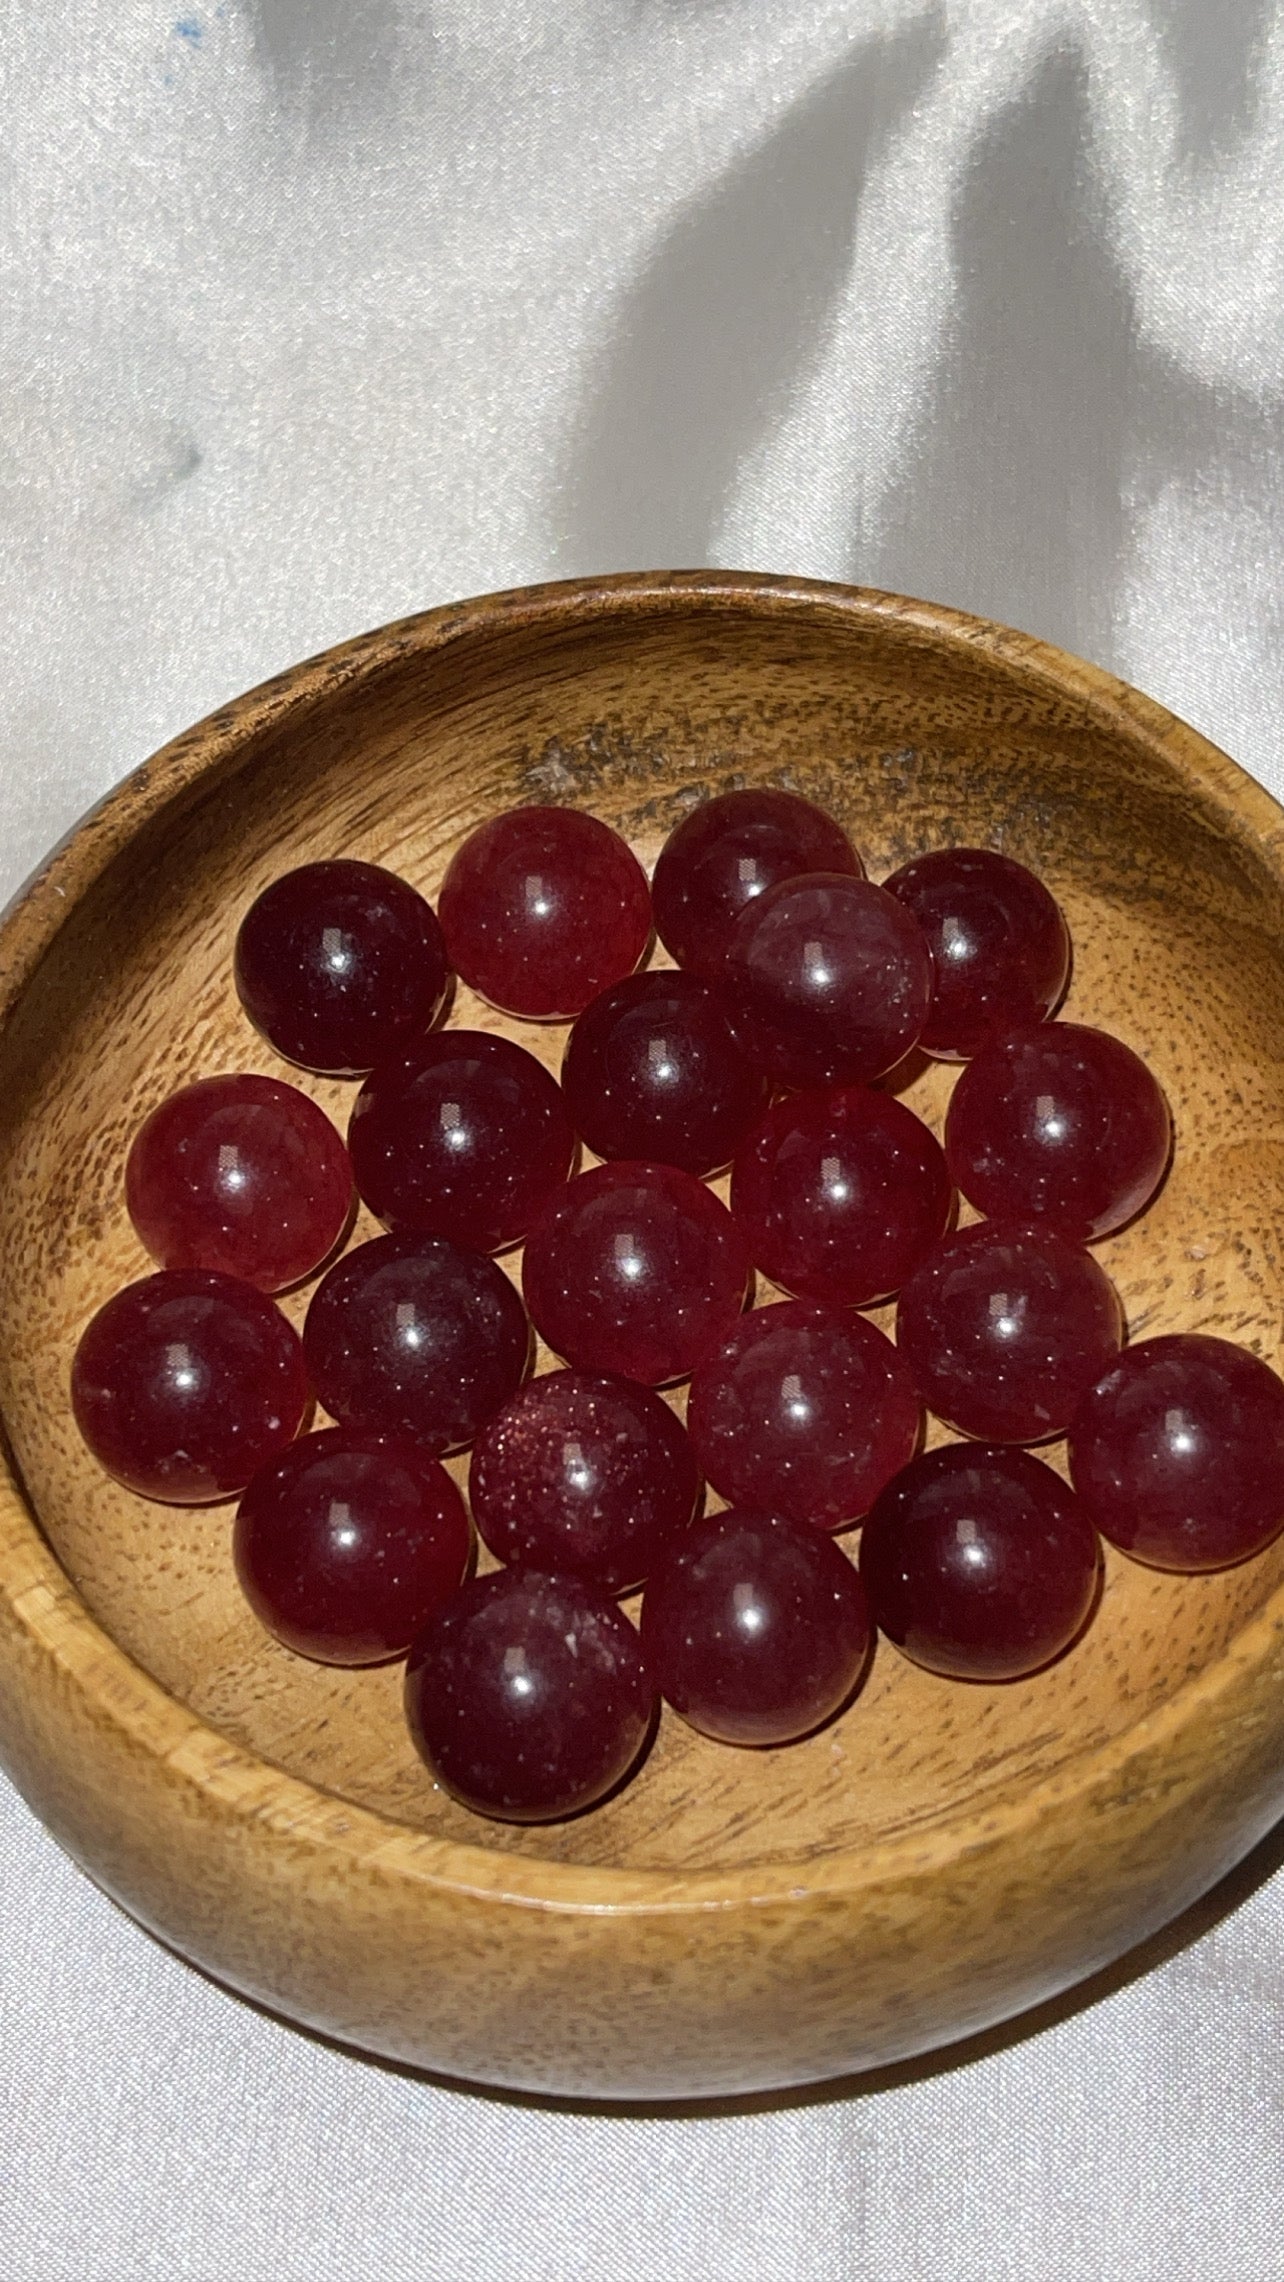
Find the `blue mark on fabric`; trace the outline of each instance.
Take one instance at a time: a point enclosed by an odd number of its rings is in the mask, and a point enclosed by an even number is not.
[[[199,44],[203,37],[203,27],[199,20],[190,17],[178,20],[175,24],[174,29],[176,35],[192,44]]]

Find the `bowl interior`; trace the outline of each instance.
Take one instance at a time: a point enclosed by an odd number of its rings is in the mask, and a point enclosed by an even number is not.
[[[432,896],[458,837],[498,807],[535,799],[587,806],[623,831],[647,862],[690,802],[738,783],[785,783],[821,801],[848,824],[876,879],[917,851],[945,843],[998,845],[1037,869],[1067,908],[1076,952],[1066,1014],[1113,1029],[1145,1056],[1169,1094],[1178,1137],[1173,1173],[1152,1212],[1098,1251],[1122,1291],[1132,1336],[1196,1327],[1236,1338],[1279,1365],[1284,1289],[1276,1230],[1284,1218],[1281,860],[1261,806],[1239,804],[1224,763],[1203,780],[1145,701],[1113,696],[998,635],[880,601],[715,581],[561,597],[541,608],[465,612],[446,640],[438,617],[302,670],[279,705],[247,701],[184,744],[163,800],[140,788],[118,795],[138,821],[95,880],[68,896],[66,915],[0,1038],[0,1410],[35,1516],[86,1602],[115,1642],[213,1728],[304,1781],[420,1829],[509,1853],[664,1871],[810,1859],[937,1823],[965,1804],[1006,1801],[1133,1724],[1224,1649],[1284,1577],[1284,1540],[1255,1563],[1206,1579],[1165,1577],[1109,1555],[1103,1602],[1089,1635],[1048,1673],[995,1689],[937,1681],[881,1644],[864,1691],[837,1724],[785,1751],[720,1749],[666,1715],[643,1775],[604,1808],[565,1825],[526,1831],[482,1823],[442,1795],[413,1754],[401,1720],[399,1667],[345,1674],[296,1660],[262,1633],[237,1591],[229,1557],[230,1506],[192,1512],[146,1504],[107,1481],[78,1442],[67,1404],[69,1362],[83,1322],[114,1288],[151,1268],[125,1217],[121,1174],[133,1129],[167,1092],[198,1075],[246,1068],[293,1077],[343,1126],[355,1088],[290,1072],[247,1026],[230,981],[234,928],[250,899],[279,872],[305,859],[351,852],[401,870]],[[556,1070],[566,1032],[507,1022],[460,988],[452,1020],[514,1034]],[[938,1131],[954,1074],[931,1064],[895,1081]],[[299,1320],[309,1291],[284,1302]]]

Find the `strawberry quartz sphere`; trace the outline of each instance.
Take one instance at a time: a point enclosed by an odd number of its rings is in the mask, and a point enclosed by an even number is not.
[[[878,1627],[912,1660],[941,1675],[976,1681],[1005,1681],[1036,1671],[1065,1649],[1083,1628],[1094,1604],[1099,1576],[1099,1542],[1083,1503],[1050,1468],[1023,1450],[955,1443],[921,1455],[888,1485],[863,1525],[859,1565]]]
[[[278,878],[251,905],[240,925],[235,948],[235,985],[251,1022],[283,1057],[312,1071],[339,1076],[363,1075],[409,1036],[432,1025],[446,1001],[450,979],[442,930],[429,903],[405,880],[377,865],[345,859],[305,865]]]
[[[559,1820],[595,1804],[624,1778],[641,1754],[655,1713],[654,1690],[635,1628],[606,1594],[580,1578],[508,1568],[468,1582],[427,1625],[410,1651],[404,1699],[412,1738],[425,1762],[447,1790],[476,1813],[521,1824]]]
[[[1121,1227],[1150,1201],[1163,1178],[1171,1147],[1171,1121],[1164,1095],[1144,1062],[1121,1041],[1095,1027],[1051,1021],[1013,1033],[986,1049],[961,1073],[950,1102],[945,1131],[946,1156],[954,1181],[977,1210],[995,1220],[1037,1222],[1077,1242],[1089,1242]]]
[[[745,906],[781,882],[803,873],[823,872],[863,877],[862,863],[843,829],[821,809],[796,794],[772,788],[736,790],[702,802],[672,831],[657,861],[652,882],[652,898],[657,934],[680,966],[706,978],[716,974],[734,921]]]
[[[685,1378],[727,1335],[744,1305],[750,1265],[742,1236],[726,1207],[696,1178],[670,1166],[626,1162],[598,1167],[580,1175],[546,1206],[530,1232],[523,1259],[523,1289],[536,1328],[552,1349],[578,1370],[603,1371],[654,1386]]]
[[[980,1222],[949,1236],[918,1269],[900,1294],[896,1343],[920,1393],[937,1416],[962,1432],[988,1442],[1033,1443],[1065,1433],[1084,1395],[1110,1367],[1118,1353],[1124,1329],[1122,1304],[1112,1282],[1090,1252],[1047,1230]]]
[[[1069,1451],[1072,1481],[1100,1531],[1124,1552],[1155,1567],[1196,1573],[1228,1566],[1262,1550],[1284,1526],[1284,1382],[1247,1349],[1212,1336],[1186,1333],[1140,1341],[1117,1359],[1082,1403],[1070,1432]]]
[[[933,983],[927,944],[916,919],[894,897],[866,880],[831,873],[799,876],[771,888],[741,911],[729,934],[718,983],[733,1035],[745,1056],[778,1084],[799,1088],[868,1082],[892,1068],[915,1045],[927,1016]]]
[[[725,1165],[768,1101],[767,1081],[739,1054],[713,989],[693,976],[666,971],[632,976],[598,996],[577,1021],[571,1033],[562,1070],[562,1086],[577,1131],[599,1157],[639,1159],[674,1164],[691,1173],[707,1174]]]
[[[559,1371],[532,1380],[482,1429],[473,1448],[468,1491],[477,1529],[488,1547],[506,1564],[584,1577],[612,1595],[631,1591],[645,1580],[659,1555],[690,1523],[702,1485],[688,1436],[680,1420],[657,1394],[635,1383],[590,1373]]]
[[[352,1430],[330,1429],[306,1436],[255,1474],[239,1505],[232,1541],[240,1586],[264,1627],[293,1652],[327,1664],[363,1666],[405,1655],[413,1638],[462,1581],[471,1554],[471,1535],[463,1499],[443,1467],[424,1451]]]
[[[531,1019],[572,1019],[599,991],[634,971],[647,947],[651,926],[650,898],[645,875],[626,843],[603,822],[578,810],[540,806],[512,810],[476,828],[452,858],[442,885],[439,908],[451,961],[465,981],[498,1009]]]
[[[790,1293],[835,1305],[867,1305],[896,1291],[944,1235],[954,1196],[943,1151],[923,1122],[894,1097],[859,1086],[800,1094],[777,1103],[744,1142],[735,1159],[730,1203],[757,1268]]]
[[[827,1530],[835,1530],[864,1514],[885,1484],[912,1456],[922,1427],[922,1409],[906,1366],[885,1334],[863,1318],[799,1301],[768,1306],[743,1317],[722,1346],[695,1370],[688,1408],[688,1426],[698,1464],[716,1491],[735,1505],[753,1504]]]
[[[834,1541],[805,1525],[772,1513],[733,1509],[697,1521],[667,1556],[645,1589],[641,1618],[642,1641],[651,1670],[666,1701],[690,1725],[724,1744],[759,1746],[782,1745],[808,1733],[839,1710],[854,1689],[866,1664],[871,1636],[867,1602],[857,1571]]]
[[[532,1055],[508,1039],[477,1031],[446,1029],[418,1042],[411,1052],[384,1063],[367,1079],[354,1105],[348,1135],[357,1187],[366,1205],[389,1229],[438,1235],[478,1251],[496,1252],[521,1240],[544,1199],[567,1181],[575,1150],[575,1138],[558,1083]]]
[[[531,1331],[516,1288],[492,1260],[435,1237],[390,1234],[356,1247],[327,1272],[313,1296],[304,1324],[303,1344],[312,1383],[324,1408],[341,1424],[414,1441],[436,1455],[463,1447],[521,1384],[529,1363]]]
[[[164,1268],[206,1268],[242,1278],[265,1291],[276,1292],[309,1276],[333,1248],[345,1227],[352,1202],[352,1175],[344,1144],[324,1113],[298,1089],[268,1077],[246,1074],[202,1079],[169,1097],[148,1116],[135,1137],[126,1163],[126,1198],[131,1221],[145,1247]]]
[[[932,1000],[919,1044],[928,1054],[945,1059],[968,1059],[1008,1031],[1049,1017],[1066,985],[1070,961],[1070,935],[1058,904],[1035,874],[1008,857],[988,849],[939,849],[911,861],[883,883],[920,923],[931,953],[933,972]]]
[[[75,1420],[89,1448],[108,1472],[141,1496],[176,1505],[208,1504],[240,1493],[260,1466],[281,1452],[299,1433],[310,1397],[298,1335],[268,1297],[246,1283],[214,1271],[164,1271],[123,1288],[96,1313],[82,1336],[73,1362],[71,1388]]]

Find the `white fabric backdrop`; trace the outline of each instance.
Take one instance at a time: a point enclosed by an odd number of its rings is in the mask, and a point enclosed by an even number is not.
[[[1177,708],[1280,791],[1284,381],[1284,5],[1259,0],[11,0],[1,22],[0,893],[120,774],[216,702],[340,636],[449,596],[565,572],[711,562],[860,578],[991,612],[1108,663]],[[0,1788],[0,2276],[10,2282],[567,2282],[1222,2282],[1284,2278],[1278,2207],[1284,2176],[1284,1845],[1274,1843],[1139,1976],[958,2062],[870,2088],[692,2118],[578,2115],[457,2093],[329,2051],[235,2003],[144,1939],[71,1869],[13,1796]]]

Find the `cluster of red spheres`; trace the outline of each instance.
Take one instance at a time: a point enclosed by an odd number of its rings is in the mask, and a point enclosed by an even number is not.
[[[108,1299],[82,1334],[71,1375],[75,1418],[100,1463],[140,1496],[194,1506],[237,1497],[233,1552],[244,1593],[265,1627],[295,1654],[344,1666],[405,1659],[408,1727],[439,1783],[477,1813],[525,1822],[561,1818],[601,1801],[640,1763],[662,1697],[683,1720],[726,1744],[766,1747],[811,1733],[858,1690],[876,1631],[930,1672],[977,1683],[1032,1674],[1077,1640],[1098,1595],[1102,1536],[1139,1561],[1194,1573],[1248,1558],[1284,1524],[1284,1383],[1250,1352],[1209,1336],[1125,1340],[1121,1298],[1089,1246],[1141,1212],[1163,1182],[1173,1139],[1166,1099],[1138,1054],[1101,1030],[1056,1019],[1072,951],[1060,907],[1030,870],[991,849],[937,849],[875,885],[839,823],[791,791],[736,790],[696,805],[666,840],[650,883],[620,835],[581,811],[531,806],[483,823],[452,856],[435,911],[403,878],[357,860],[312,863],[276,879],[245,911],[234,952],[243,1010],[276,1054],[311,1073],[360,1079],[345,1139],[300,1088],[266,1075],[209,1076],[158,1104],[136,1133],[124,1172],[128,1212],[158,1271]],[[559,1081],[526,1048],[488,1030],[443,1022],[455,977],[507,1015],[571,1025]],[[884,1081],[914,1049],[963,1068],[939,1140]],[[318,1274],[299,1335],[273,1298]],[[1069,1481],[1030,1450],[1066,1437]],[[923,1453],[927,1409],[961,1439]],[[896,1298],[895,1341],[859,1310]],[[349,1243],[357,1197],[385,1233]],[[442,1458],[470,1450],[467,1505]],[[564,1366],[531,1378],[535,1331]],[[640,972],[654,930],[676,967]],[[685,1423],[662,1391],[690,1382]],[[520,1283],[494,1257],[522,1244]],[[862,1522],[858,1561],[835,1535]],[[499,1565],[472,1575],[478,1536]],[[730,1167],[729,1204],[706,1183]],[[958,1193],[982,1218],[957,1227]],[[617,1604],[641,1589],[637,1623]]]

